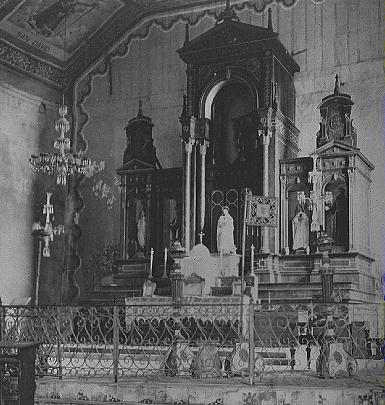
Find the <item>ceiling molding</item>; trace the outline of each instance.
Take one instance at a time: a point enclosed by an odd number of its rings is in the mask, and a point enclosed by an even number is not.
[[[65,72],[66,82],[74,83],[89,70],[91,66],[95,66],[105,57],[122,57],[121,46],[122,42],[125,54],[127,51],[126,43],[131,41],[133,37],[132,32],[145,24],[147,28],[155,25],[166,31],[171,30],[177,22],[185,22],[195,26],[204,16],[217,17],[224,6],[224,0],[166,0],[155,2],[149,6],[147,0],[122,0],[126,4],[115,13],[110,15],[99,29],[86,38],[78,49],[71,54],[65,64]],[[57,88],[62,87],[63,73],[63,61],[53,55],[31,46],[32,39],[22,40],[23,36],[19,39],[15,34],[13,38],[9,35],[2,35],[0,42],[0,62],[18,70]],[[287,8],[293,7],[299,0],[234,0],[233,7],[239,12],[248,9],[255,13],[263,13],[266,8],[275,4]],[[0,0],[0,20],[5,20],[17,12],[24,2],[20,0]]]
[[[0,62],[10,67],[44,82],[56,88],[62,88],[63,70],[39,59],[16,47],[12,44],[0,38]]]

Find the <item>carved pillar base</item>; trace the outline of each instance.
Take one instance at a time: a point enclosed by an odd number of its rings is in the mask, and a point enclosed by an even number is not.
[[[333,289],[333,280],[334,270],[329,267],[322,267],[320,270],[321,281],[322,289],[322,300],[326,302],[328,302],[332,301]]]
[[[175,308],[179,308],[182,306],[183,300],[183,278],[184,278],[183,274],[177,271],[175,271],[170,274],[171,285],[172,299],[172,303]]]

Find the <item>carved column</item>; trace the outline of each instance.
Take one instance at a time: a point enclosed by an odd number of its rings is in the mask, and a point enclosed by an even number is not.
[[[205,219],[205,184],[206,180],[205,171],[205,160],[208,143],[207,141],[203,141],[200,145],[201,164],[200,193],[200,232],[202,232],[204,227]]]
[[[183,97],[183,107],[182,114],[180,118],[180,122],[182,126],[182,130],[181,139],[184,145],[184,149],[185,153],[184,158],[184,219],[183,223],[184,227],[184,243],[187,254],[190,250],[191,226],[191,157],[195,140],[195,136],[196,118],[192,116],[188,112],[188,98],[185,94]]]
[[[259,136],[262,137],[263,151],[263,195],[268,197],[269,193],[269,147],[271,135],[272,135],[270,130],[266,129],[267,130],[259,130],[258,133]],[[268,227],[263,227],[262,232],[262,242],[261,253],[270,253],[269,244],[269,232]]]
[[[122,176],[122,182],[120,186],[121,190],[121,215],[120,234],[120,238],[121,258],[126,259],[128,255],[127,252],[127,211],[128,207],[127,192],[127,176]]]
[[[348,168],[348,182],[349,204],[349,251],[353,251],[356,247],[356,243],[354,230],[355,226],[354,221],[355,214],[354,197],[356,194],[355,186],[356,182],[355,175],[355,168],[350,167],[352,168]]]
[[[191,202],[191,156],[193,148],[194,143],[193,139],[190,138],[184,142],[186,156],[185,163],[185,182],[184,186],[185,192],[185,199],[184,203],[185,209],[185,216],[184,220],[185,224],[184,228],[185,230],[185,246],[186,252],[190,252],[190,236],[191,238],[190,229],[190,222],[191,208],[190,210]]]
[[[286,176],[281,174],[280,179],[280,195],[281,217],[281,223],[280,221],[281,227],[280,231],[281,243],[281,249],[284,249],[286,254],[289,250],[288,243],[288,206],[286,186]]]
[[[151,212],[151,197],[152,185],[150,184],[146,184],[145,192],[146,200],[146,211],[147,219],[146,228],[144,253],[146,257],[148,257],[150,253],[150,249],[152,248],[151,238],[152,230],[152,218],[150,214]]]

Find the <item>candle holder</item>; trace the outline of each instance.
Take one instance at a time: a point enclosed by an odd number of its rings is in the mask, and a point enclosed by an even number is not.
[[[316,242],[317,246],[317,251],[320,251],[322,254],[322,265],[320,269],[321,282],[322,286],[322,299],[326,302],[330,302],[332,298],[333,292],[333,281],[334,269],[330,267],[329,268],[331,260],[329,255],[334,241],[331,237],[329,237],[322,227]]]
[[[36,278],[35,283],[35,305],[39,304],[38,303],[38,299],[40,278],[41,262],[41,257],[50,258],[50,250],[49,245],[53,240],[55,235],[59,236],[64,234],[64,225],[58,225],[54,227],[51,221],[51,216],[53,215],[54,211],[53,205],[51,203],[51,199],[52,193],[48,192],[46,194],[46,203],[43,207],[43,214],[46,215],[45,224],[43,227],[39,222],[34,222],[32,225],[32,236],[38,239],[39,243],[38,259],[37,266]]]

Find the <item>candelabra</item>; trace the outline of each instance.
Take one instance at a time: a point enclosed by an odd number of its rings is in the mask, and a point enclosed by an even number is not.
[[[40,153],[40,155],[31,155],[29,162],[30,168],[36,173],[40,173],[57,176],[57,184],[62,185],[66,185],[68,176],[76,174],[84,175],[89,178],[94,174],[104,169],[104,160],[98,163],[84,156],[82,152],[76,153],[69,152],[71,148],[71,144],[70,139],[65,135],[69,132],[70,124],[66,117],[67,113],[67,107],[64,103],[64,93],[62,105],[59,108],[59,118],[56,122],[55,129],[59,135],[54,142],[54,147],[59,152],[51,153]]]
[[[311,231],[320,231],[321,227],[319,216],[319,207],[322,202],[324,202],[327,204],[331,203],[333,199],[332,193],[327,190],[323,196],[322,191],[322,173],[317,167],[317,158],[318,158],[315,154],[313,157],[313,170],[309,174],[309,183],[313,184],[313,190],[309,192],[309,197],[306,197],[304,191],[297,192],[297,199],[300,205],[307,205],[309,210],[312,211]]]
[[[51,216],[53,216],[53,206],[50,201],[52,193],[46,192],[46,203],[43,208],[43,213],[46,217],[44,226],[41,225],[40,222],[34,222],[32,226],[32,236],[36,237],[39,242],[39,246],[37,268],[35,286],[35,305],[39,304],[38,303],[38,298],[40,278],[41,257],[50,257],[50,252],[49,245],[53,240],[55,235],[60,235],[64,233],[64,225],[58,225],[54,227],[51,221]]]

